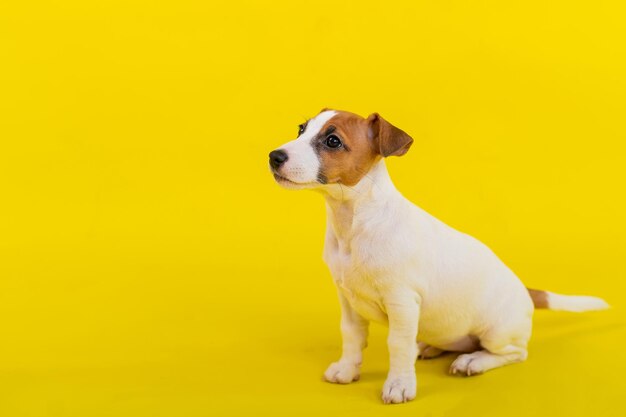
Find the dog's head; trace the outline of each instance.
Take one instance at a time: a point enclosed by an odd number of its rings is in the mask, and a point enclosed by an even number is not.
[[[409,149],[414,140],[409,135],[392,125],[376,113],[365,118],[349,112],[323,109],[318,115],[299,126],[298,137],[269,154],[269,161],[272,172],[277,182],[284,187],[293,189],[314,188],[329,184],[344,184],[350,186],[357,184],[382,157],[404,155]]]

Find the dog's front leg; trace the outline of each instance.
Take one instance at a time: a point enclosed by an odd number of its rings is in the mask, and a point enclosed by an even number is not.
[[[389,323],[388,346],[390,358],[390,366],[388,376],[383,388],[382,397],[384,403],[400,403],[412,400],[416,394],[416,386],[415,363],[417,356],[417,340],[419,313],[419,297],[409,297],[405,295],[401,298],[394,298],[385,303]]]
[[[342,355],[339,361],[332,363],[324,373],[324,378],[327,382],[346,384],[358,380],[360,376],[360,368],[362,361],[362,351],[367,345],[368,328],[369,322],[358,314],[349,304],[346,298],[340,292],[339,295],[342,317],[341,315],[342,350]]]

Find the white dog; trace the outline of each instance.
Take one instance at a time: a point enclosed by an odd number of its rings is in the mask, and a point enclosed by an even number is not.
[[[395,189],[382,158],[406,154],[414,140],[375,113],[366,119],[348,112],[324,109],[316,117],[299,126],[298,138],[270,153],[270,165],[276,181],[287,189],[317,189],[325,196],[328,217],[324,257],[337,286],[342,311],[341,326],[343,349],[341,358],[329,366],[324,375],[328,382],[349,383],[358,379],[370,320],[388,323],[389,372],[381,394],[384,403],[400,403],[413,399],[416,394],[415,358],[433,358],[445,351],[464,352],[449,367],[452,374],[473,375],[526,359],[534,307],[574,311],[603,309],[609,307],[602,299],[585,296],[565,296],[543,291],[527,289],[511,270],[487,247],[476,239],[451,228],[408,201]]]

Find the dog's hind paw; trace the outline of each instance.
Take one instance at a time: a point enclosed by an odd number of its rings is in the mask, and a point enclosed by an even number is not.
[[[445,351],[441,349],[428,345],[422,342],[418,342],[418,359],[421,360],[432,359],[442,355]]]

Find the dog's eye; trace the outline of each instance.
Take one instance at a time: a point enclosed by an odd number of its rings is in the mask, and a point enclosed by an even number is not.
[[[325,143],[329,148],[338,148],[342,146],[342,142],[341,141],[338,137],[334,135],[331,135],[326,138]]]
[[[299,128],[298,135],[302,135],[300,134],[304,133],[306,126],[305,124],[301,124],[297,127]]]

